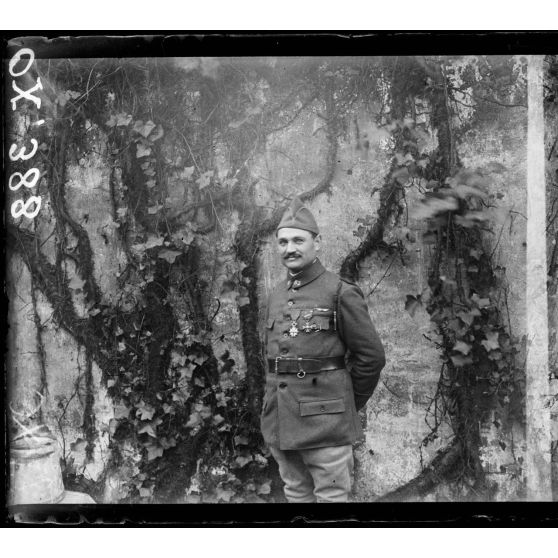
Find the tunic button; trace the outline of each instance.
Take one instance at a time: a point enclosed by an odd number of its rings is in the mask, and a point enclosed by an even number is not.
[[[283,337],[286,338],[288,338],[289,337],[288,333],[283,333]]]
[[[322,412],[325,412],[325,406],[322,405],[320,408],[321,413]]]
[[[287,387],[287,384],[285,382],[281,382],[279,385],[279,387],[283,389]]]
[[[295,286],[299,286],[300,284],[300,280],[295,280],[294,283]]]
[[[284,348],[280,350],[281,354],[285,355],[286,354],[289,352],[288,349]]]
[[[291,300],[288,301],[288,306],[291,306],[295,303]]]

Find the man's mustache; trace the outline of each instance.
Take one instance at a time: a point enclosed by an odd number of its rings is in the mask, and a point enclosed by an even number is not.
[[[301,256],[297,253],[289,253],[284,256],[284,259],[287,259],[291,257],[299,257]]]

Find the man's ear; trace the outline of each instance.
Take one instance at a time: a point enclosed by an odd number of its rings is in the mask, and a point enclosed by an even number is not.
[[[319,251],[321,247],[321,235],[319,234],[318,233],[314,239],[315,247],[316,251]]]

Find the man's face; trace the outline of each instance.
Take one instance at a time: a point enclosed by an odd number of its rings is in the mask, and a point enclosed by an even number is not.
[[[294,228],[280,228],[277,233],[277,242],[279,253],[282,259],[282,263],[293,273],[297,273],[313,262],[320,248],[321,240],[318,234],[314,239],[312,234],[308,231]]]

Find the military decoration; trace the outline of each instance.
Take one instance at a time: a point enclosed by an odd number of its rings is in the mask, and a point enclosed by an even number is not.
[[[295,337],[297,336],[299,332],[296,321],[292,321],[291,326],[288,332],[290,337]]]

